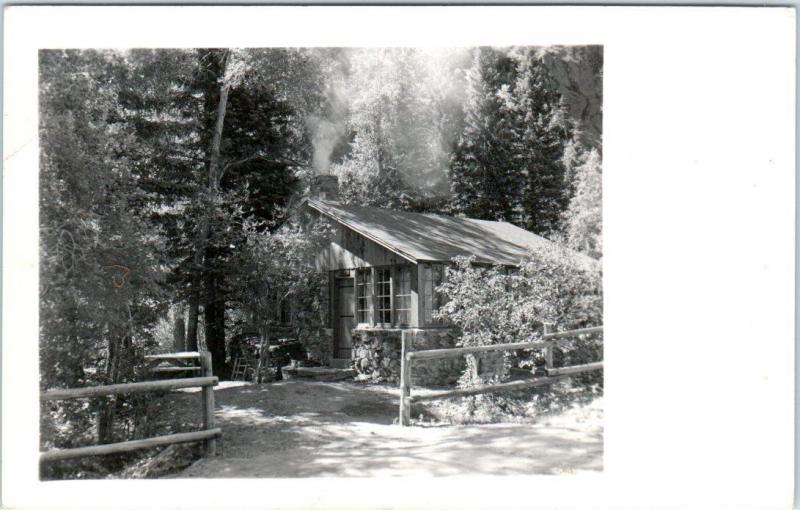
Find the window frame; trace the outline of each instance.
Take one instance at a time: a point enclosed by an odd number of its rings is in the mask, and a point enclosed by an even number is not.
[[[386,327],[393,325],[394,315],[393,282],[393,275],[392,266],[375,267],[373,287],[374,291],[374,325]],[[382,307],[385,298],[388,298],[388,308]],[[387,279],[380,279],[382,273],[385,273]],[[388,321],[383,320],[387,311],[388,313]],[[382,293],[388,287],[388,293]]]
[[[394,267],[394,281],[392,286],[393,304],[393,323],[399,327],[408,327],[412,326],[413,320],[413,289],[412,280],[413,276],[412,267],[408,265],[398,265]],[[407,275],[407,293],[403,294],[399,294],[403,280],[402,274]],[[404,312],[406,320],[401,322],[400,317]],[[400,309],[400,303],[405,300],[405,307]]]
[[[424,265],[422,282],[423,288],[422,294],[423,298],[422,315],[422,323],[428,326],[440,326],[445,327],[449,325],[443,319],[433,319],[433,313],[437,311],[446,303],[446,299],[434,290],[440,285],[446,281],[447,271],[447,265],[442,263],[428,263]],[[434,278],[435,273],[438,273],[438,278]]]
[[[366,325],[371,325],[375,323],[374,284],[373,278],[374,272],[371,267],[357,268],[355,277],[356,293],[356,308],[355,312],[357,326]],[[361,307],[363,301],[365,306]],[[360,281],[363,276],[364,281]],[[360,294],[363,290],[364,294]],[[364,320],[362,321],[362,313]]]

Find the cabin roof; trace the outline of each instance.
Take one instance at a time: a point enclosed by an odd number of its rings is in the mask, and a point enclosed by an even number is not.
[[[482,263],[515,266],[532,251],[543,250],[555,244],[551,241],[509,223],[392,210],[381,208],[341,204],[337,202],[308,199],[307,206],[413,262],[431,261],[448,262],[457,256],[475,256],[477,262]],[[583,264],[596,265],[599,261],[575,252]]]

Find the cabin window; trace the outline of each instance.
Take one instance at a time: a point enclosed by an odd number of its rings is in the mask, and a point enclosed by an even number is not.
[[[395,287],[395,300],[396,322],[399,325],[409,325],[411,316],[411,271],[409,266],[402,266],[397,268],[397,277]]]
[[[391,272],[389,267],[384,268],[377,268],[375,272],[375,280],[376,318],[376,323],[383,324],[391,324],[392,320],[391,285]]]
[[[434,319],[433,314],[438,311],[445,301],[444,296],[434,290],[444,282],[444,266],[440,264],[423,265],[424,275],[424,322],[427,324],[443,324],[442,319]]]
[[[359,324],[366,324],[371,323],[372,307],[372,285],[371,268],[359,269],[356,274],[357,310],[357,320]]]

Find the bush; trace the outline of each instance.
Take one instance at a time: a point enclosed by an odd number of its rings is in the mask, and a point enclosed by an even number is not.
[[[546,417],[557,415],[572,408],[585,406],[602,396],[602,390],[596,386],[580,384],[575,381],[564,380],[557,383],[549,390],[542,388],[529,388],[505,393],[485,394],[467,397],[419,403],[413,409],[414,416],[420,416],[420,422],[426,418],[432,422],[443,422],[457,425],[508,422],[531,423]]]
[[[530,254],[516,269],[477,266],[472,258],[461,257],[454,259],[454,267],[449,268],[446,281],[436,289],[448,299],[436,315],[456,326],[461,330],[459,346],[475,346],[536,341],[542,338],[544,324],[552,324],[555,332],[602,325],[602,277],[599,261],[551,243],[547,248]],[[585,363],[602,360],[602,338],[576,338],[569,341],[560,349],[555,350],[554,362],[559,366]],[[469,387],[496,382],[507,377],[505,373],[478,374],[475,362],[468,357],[466,370],[458,382],[460,387]],[[477,414],[483,408],[513,408],[504,398],[486,396],[472,399],[466,410],[469,414]],[[544,363],[541,351],[526,354],[509,352],[506,356],[506,365],[530,366]],[[602,382],[602,372],[596,372],[574,378],[586,386]]]

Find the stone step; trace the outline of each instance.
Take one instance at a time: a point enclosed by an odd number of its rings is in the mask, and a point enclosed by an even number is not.
[[[343,369],[350,369],[352,366],[352,360],[349,358],[335,358],[330,360],[330,364],[332,368]]]
[[[324,381],[335,381],[353,379],[356,375],[356,370],[348,368],[346,369],[327,367],[299,367],[293,368],[283,367],[282,372],[284,379],[298,379]]]

